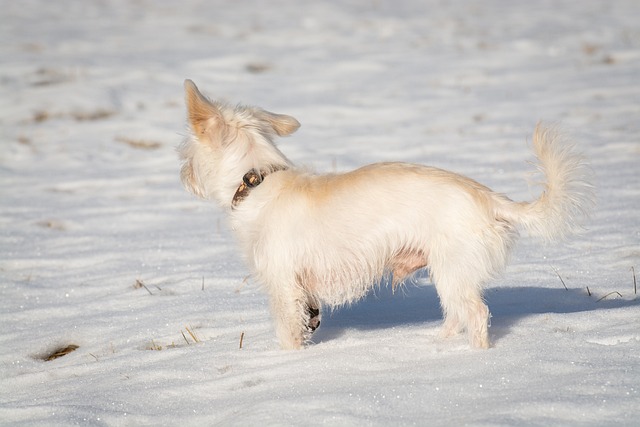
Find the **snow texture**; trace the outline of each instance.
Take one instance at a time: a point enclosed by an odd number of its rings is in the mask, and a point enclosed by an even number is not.
[[[40,1],[3,2],[0,21],[0,425],[12,425],[637,425],[640,419],[640,301],[633,284],[640,271],[640,4],[637,0],[586,1],[319,1]],[[278,144],[291,160],[321,172],[348,170],[374,161],[393,160],[423,163],[463,173],[518,201],[536,197],[539,189],[530,173],[531,149],[527,142],[537,121],[558,122],[592,162],[599,203],[583,233],[567,242],[548,246],[523,235],[504,276],[488,285],[486,297],[493,315],[490,333],[495,346],[487,351],[470,350],[464,337],[442,340],[437,335],[441,319],[438,299],[425,271],[398,292],[383,286],[359,303],[325,314],[312,346],[299,352],[278,349],[265,297],[240,258],[222,212],[212,204],[197,200],[181,187],[176,147],[186,133],[182,83],[190,77],[211,97],[252,104],[296,117],[303,125],[298,133]],[[50,362],[42,358],[71,343],[79,348]]]

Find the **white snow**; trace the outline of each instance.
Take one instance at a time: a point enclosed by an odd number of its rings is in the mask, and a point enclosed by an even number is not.
[[[438,0],[321,2],[269,1],[26,1],[2,3],[0,28],[0,425],[637,425],[640,415],[640,303],[632,279],[640,274],[640,7],[636,0],[446,2]],[[599,203],[583,235],[551,247],[523,236],[503,277],[489,285],[486,296],[493,315],[490,332],[495,346],[487,351],[470,351],[463,337],[444,341],[436,337],[441,317],[436,293],[424,273],[395,296],[384,286],[360,303],[325,314],[312,346],[302,351],[279,351],[270,320],[267,301],[240,258],[222,212],[215,205],[195,199],[181,188],[176,147],[186,132],[182,82],[191,77],[207,95],[260,106],[299,118],[303,128],[279,145],[292,160],[320,171],[347,170],[373,161],[398,160],[424,163],[460,172],[518,200],[534,198],[540,189],[528,182],[531,154],[527,141],[538,119],[560,123],[592,161]],[[68,343],[80,346],[75,352],[45,363],[41,357]]]

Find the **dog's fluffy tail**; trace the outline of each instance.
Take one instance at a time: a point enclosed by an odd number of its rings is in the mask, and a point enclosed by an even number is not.
[[[547,241],[563,239],[580,230],[580,224],[588,215],[594,204],[594,194],[593,187],[590,181],[591,170],[581,155],[575,151],[573,144],[568,141],[558,132],[554,129],[544,127],[538,123],[534,132],[532,143],[534,152],[537,158],[537,167],[545,178],[543,194],[536,200],[531,202],[509,203],[502,205],[498,213],[510,222],[520,224],[531,234],[541,237]]]

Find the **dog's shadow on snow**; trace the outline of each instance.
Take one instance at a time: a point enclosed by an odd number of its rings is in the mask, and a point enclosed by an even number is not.
[[[337,338],[349,329],[370,330],[392,328],[396,326],[422,324],[427,328],[439,328],[442,319],[442,315],[437,294],[434,285],[421,285],[409,284],[393,292],[390,286],[383,285],[377,288],[364,299],[352,305],[332,310],[324,310],[320,328],[314,334],[312,340],[316,343],[327,342]],[[519,319],[532,314],[551,313],[571,313],[602,310],[631,306],[640,306],[640,299],[633,295],[621,297],[618,293],[606,295],[588,295],[586,289],[545,288],[528,286],[490,288],[483,294],[492,314],[492,327],[490,333],[494,341],[508,334],[511,325],[516,323]]]

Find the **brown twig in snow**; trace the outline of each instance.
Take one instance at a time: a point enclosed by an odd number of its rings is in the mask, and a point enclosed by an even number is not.
[[[552,268],[560,280],[563,285],[566,291],[567,290],[568,292],[568,289],[564,281],[555,267],[552,266],[551,268]]]
[[[617,294],[618,296],[622,298],[622,295],[618,292],[616,290],[605,295],[596,301],[597,302],[599,302],[604,299],[613,294]]]

